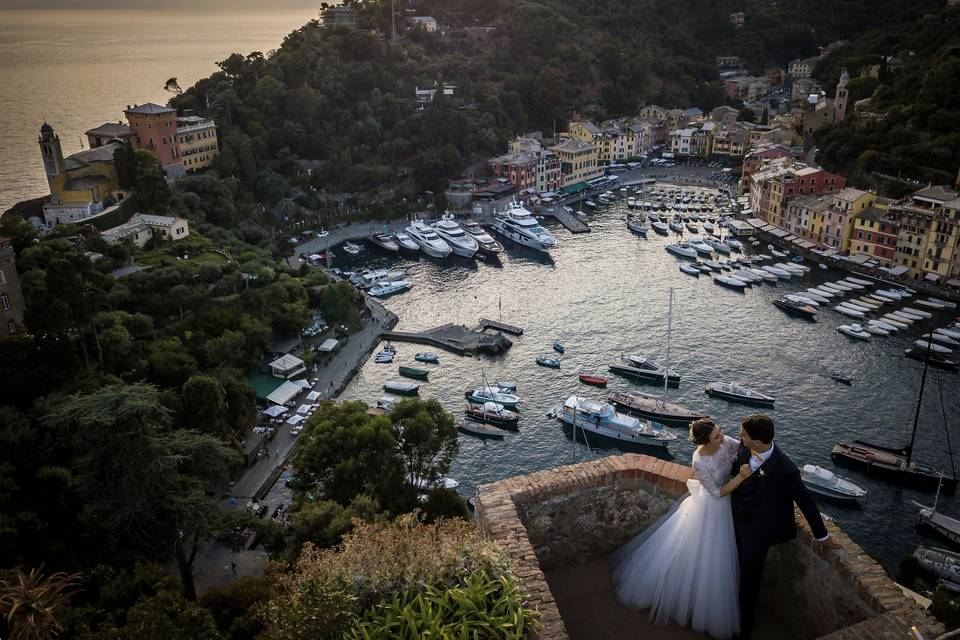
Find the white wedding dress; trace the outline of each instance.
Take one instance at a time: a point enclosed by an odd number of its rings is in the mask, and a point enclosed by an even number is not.
[[[738,561],[729,495],[720,497],[720,488],[730,479],[730,471],[737,454],[739,442],[726,436],[719,449],[712,455],[694,454],[692,464],[698,479],[687,482],[690,494],[677,504],[655,523],[611,557],[612,577],[618,602],[631,608],[649,609],[650,617],[658,625],[672,621],[720,640],[733,637],[739,633],[738,583],[739,579]]]

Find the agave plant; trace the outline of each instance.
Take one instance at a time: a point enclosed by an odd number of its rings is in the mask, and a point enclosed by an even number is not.
[[[75,595],[80,575],[57,572],[44,578],[41,566],[24,574],[20,568],[16,568],[16,581],[0,580],[0,614],[4,617],[11,640],[48,640],[56,637],[64,629],[57,617],[59,610],[68,604],[69,600]]]

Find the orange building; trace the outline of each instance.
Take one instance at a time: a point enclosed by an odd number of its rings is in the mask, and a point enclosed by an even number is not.
[[[126,108],[125,113],[129,126],[135,132],[137,148],[151,151],[158,157],[169,178],[175,178],[184,175],[185,171],[179,148],[177,125],[177,113],[175,109],[151,103]]]

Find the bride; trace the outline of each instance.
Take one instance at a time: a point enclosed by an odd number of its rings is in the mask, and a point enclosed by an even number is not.
[[[738,561],[729,494],[751,474],[750,465],[742,465],[739,473],[731,478],[730,471],[738,451],[739,441],[724,435],[719,427],[710,419],[698,419],[690,425],[690,440],[698,446],[691,460],[697,478],[687,482],[690,495],[677,504],[653,525],[614,554],[611,559],[612,576],[618,601],[627,607],[650,610],[650,618],[659,625],[671,621],[721,640],[736,636],[739,632],[738,581]]]

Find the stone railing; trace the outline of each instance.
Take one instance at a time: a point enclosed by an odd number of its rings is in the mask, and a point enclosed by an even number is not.
[[[643,455],[625,454],[515,477],[478,487],[475,516],[481,532],[501,545],[512,558],[532,604],[540,610],[543,627],[538,637],[544,640],[564,640],[570,637],[544,572],[603,559],[657,520],[686,490],[686,480],[692,476],[691,468]],[[881,638],[907,638],[912,624],[933,638],[944,628],[901,591],[880,566],[833,524],[827,524],[833,538],[839,542],[843,550],[826,552],[816,545],[809,529],[798,512],[798,540],[772,548],[766,564],[763,593],[777,595],[768,603],[798,639],[861,640]]]

